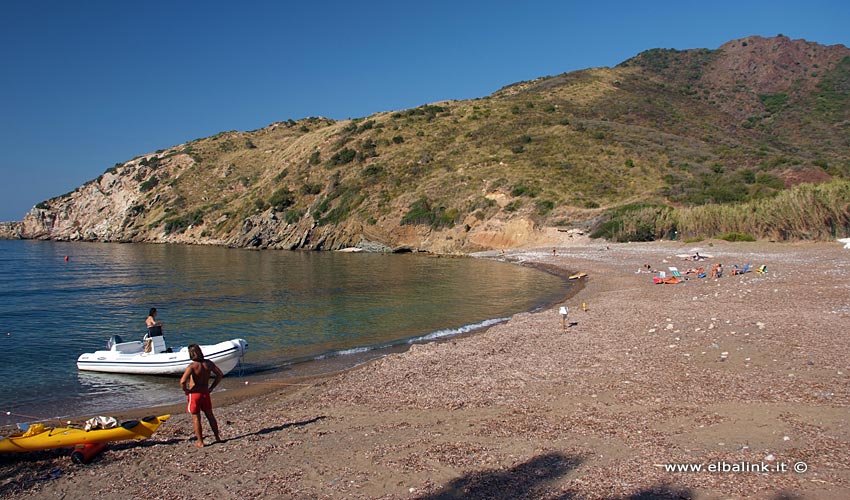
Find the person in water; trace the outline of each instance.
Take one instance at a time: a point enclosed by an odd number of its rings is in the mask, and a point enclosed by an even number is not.
[[[188,348],[190,358],[193,362],[185,370],[180,381],[181,386],[188,399],[188,412],[192,414],[195,433],[198,447],[204,447],[203,431],[200,413],[204,413],[214,434],[215,442],[221,442],[217,421],[213,413],[210,394],[220,382],[224,375],[214,362],[205,359],[200,346],[192,343]],[[210,386],[211,375],[216,375]]]

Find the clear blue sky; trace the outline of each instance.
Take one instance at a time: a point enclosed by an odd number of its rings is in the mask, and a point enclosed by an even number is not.
[[[727,41],[752,35],[774,36],[780,33],[795,39],[850,46],[850,3],[840,0],[731,2],[539,1],[274,1],[254,2],[170,0],[73,2],[51,0],[5,2],[0,17],[0,220],[18,220],[38,202],[69,192],[115,165],[139,155],[228,130],[255,130],[276,121],[314,116],[341,119],[366,116],[379,111],[403,109],[441,100],[483,97],[510,83],[591,67],[615,65],[644,50],[655,48],[716,48]]]

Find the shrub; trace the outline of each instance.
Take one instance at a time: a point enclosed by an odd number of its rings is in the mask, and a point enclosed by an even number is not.
[[[140,184],[139,189],[141,193],[147,192],[159,184],[159,180],[156,176],[152,176]]]
[[[516,185],[515,185],[510,194],[515,197],[521,196],[536,197],[539,192],[538,188],[531,187],[521,183]]]
[[[403,136],[399,135],[392,137],[392,139],[393,143],[397,144],[401,144],[404,143],[404,139]]]
[[[159,166],[160,158],[155,156],[151,156],[153,157],[145,158],[139,162],[139,166],[147,166],[148,168],[155,169]]]
[[[460,211],[454,208],[436,207],[432,207],[431,203],[426,197],[422,197],[411,204],[406,214],[402,217],[401,224],[406,225],[410,224],[429,225],[434,228],[445,227],[451,227],[460,219],[461,215]]]
[[[362,160],[366,158],[378,156],[376,149],[377,149],[377,144],[371,139],[367,139],[362,142],[361,145],[362,152],[355,156],[362,161]]]
[[[787,94],[763,94],[758,97],[769,114],[770,113],[773,114],[782,109],[785,105],[788,99]]]
[[[322,189],[321,185],[317,183],[306,183],[300,187],[300,194],[305,195],[315,195],[320,193]]]
[[[460,216],[459,210],[452,208],[446,209],[442,208],[437,211],[436,225],[439,226],[451,227],[459,220]]]
[[[311,165],[317,165],[321,162],[320,153],[318,150],[312,153],[308,160],[308,164]]]
[[[284,218],[287,224],[292,224],[297,222],[303,217],[304,211],[295,209],[290,209],[285,212]]]
[[[555,205],[553,201],[549,200],[541,200],[536,202],[537,211],[540,216],[544,216],[553,210]]]
[[[751,169],[746,169],[746,168],[739,171],[738,174],[741,178],[742,182],[748,184],[752,184],[756,182],[756,176],[755,172]]]
[[[755,238],[749,235],[741,233],[734,232],[730,232],[720,236],[717,238],[730,242],[736,242],[743,241],[750,242],[755,241]]]
[[[171,218],[166,220],[164,229],[166,234],[178,233],[182,233],[191,226],[198,225],[203,223],[203,211],[199,209],[187,214]]]
[[[760,185],[774,189],[779,190],[784,190],[784,182],[777,177],[771,174],[764,172],[759,172],[755,177],[755,182]]]
[[[357,155],[357,151],[346,147],[336,153],[331,157],[330,162],[331,166],[337,166],[349,163],[354,160]]]
[[[623,206],[608,210],[600,222],[591,232],[591,238],[604,238],[620,242],[635,241],[653,241],[658,236],[675,231],[674,227],[659,223],[659,220],[664,220],[672,212],[671,208],[661,205],[638,203]]]
[[[362,172],[361,175],[364,177],[374,177],[383,175],[386,172],[383,166],[379,164],[368,165]]]
[[[510,213],[515,212],[521,208],[523,204],[522,200],[514,200],[506,205],[504,208],[505,211]]]
[[[272,206],[275,211],[282,211],[294,204],[295,201],[293,193],[287,188],[283,187],[274,192],[269,201],[270,206]]]
[[[433,224],[435,218],[430,203],[427,198],[423,197],[413,203],[409,206],[408,210],[402,218],[400,224],[403,225],[429,225]]]

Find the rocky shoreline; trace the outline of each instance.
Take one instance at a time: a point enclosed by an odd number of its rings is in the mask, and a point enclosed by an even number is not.
[[[22,239],[23,235],[22,230],[22,224],[19,222],[0,222],[0,239]]]
[[[507,251],[506,260],[587,272],[585,287],[562,304],[570,308],[569,327],[562,327],[557,307],[516,316],[479,334],[439,343],[418,345],[347,372],[313,380],[283,381],[234,396],[236,390],[213,395],[225,443],[197,449],[188,415],[177,412],[151,440],[114,445],[88,466],[70,464],[66,450],[0,457],[0,496],[18,498],[282,498],[483,499],[788,498],[837,499],[850,497],[850,393],[850,347],[845,338],[850,321],[848,252],[836,243],[791,244],[705,242],[700,244],[728,269],[720,279],[690,279],[675,285],[653,285],[651,274],[635,272],[644,266],[685,270],[692,264],[675,256],[694,247],[678,243],[604,244],[565,242],[553,247]],[[732,264],[767,265],[767,274],[728,275]],[[668,468],[704,466],[701,472],[675,472]],[[500,259],[498,251],[480,255]]]

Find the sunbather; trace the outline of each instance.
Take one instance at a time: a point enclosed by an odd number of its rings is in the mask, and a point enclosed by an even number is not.
[[[717,263],[713,266],[711,270],[710,277],[713,278],[717,278],[722,277],[722,264]]]

